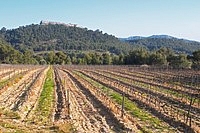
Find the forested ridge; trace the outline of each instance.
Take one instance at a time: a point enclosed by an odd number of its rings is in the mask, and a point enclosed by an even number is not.
[[[126,43],[121,42],[115,37],[111,35],[106,34],[108,33],[103,34],[102,31],[97,30],[93,31],[94,30],[89,30],[86,28],[82,28],[75,26],[67,26],[63,24],[50,24],[52,23],[46,24],[41,23],[39,24],[34,24],[20,27],[15,29],[7,30],[3,27],[0,32],[1,36],[15,48],[21,51],[23,51],[26,49],[37,52],[40,51],[48,51],[55,50],[59,51],[74,50],[87,51],[89,50],[108,51],[111,53],[119,54],[122,53],[126,53],[134,47]]]
[[[146,37],[139,37],[131,39],[123,39],[123,42],[126,42],[134,46],[134,47],[138,46],[146,48],[151,51],[153,51],[159,49],[163,47],[166,47],[172,49],[177,53],[182,53],[191,54],[198,49],[200,49],[200,42],[187,40],[183,39],[179,39],[174,37],[165,36],[167,37],[161,35],[160,39],[158,34],[154,36]]]

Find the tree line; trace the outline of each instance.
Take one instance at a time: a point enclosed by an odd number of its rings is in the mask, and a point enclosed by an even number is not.
[[[52,52],[46,53],[43,57],[47,64],[69,64],[90,65],[143,65],[164,66],[170,66],[174,68],[200,68],[200,50],[195,51],[192,55],[182,54],[175,54],[172,49],[166,48],[162,48],[156,51],[151,52],[145,49],[141,48],[130,51],[127,55],[122,54],[118,55],[109,53],[110,52],[104,53],[89,52],[87,53],[72,53],[66,54],[63,52],[56,52],[50,51]]]
[[[67,64],[90,65],[143,65],[166,66],[170,66],[174,68],[200,68],[200,50],[198,50],[192,53],[192,55],[182,54],[177,54],[172,50],[168,48],[161,48],[155,51],[151,52],[146,49],[142,48],[137,48],[139,49],[132,50],[127,54],[118,54],[110,53],[109,51],[105,52],[88,51],[82,52],[78,52],[72,51],[68,52],[58,51],[53,51],[45,52],[37,54],[32,51],[28,50],[21,52],[15,49],[10,45],[2,39],[0,39],[0,63],[9,64],[42,64],[40,65],[47,64]]]

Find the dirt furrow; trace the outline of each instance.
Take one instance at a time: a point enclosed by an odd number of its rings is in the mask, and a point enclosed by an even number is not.
[[[82,79],[76,75],[73,74],[68,71],[66,71],[69,75],[71,79],[75,82],[77,87],[81,90],[86,97],[92,104],[97,110],[98,112],[101,116],[105,116],[105,119],[107,123],[112,130],[116,132],[121,132],[125,131],[130,130],[130,129],[125,126],[121,119],[118,119],[116,114],[113,114],[107,105],[105,105],[106,100],[101,98],[104,98],[102,97],[100,98],[97,93],[100,91],[95,91],[96,88],[92,86],[86,81]],[[135,131],[136,128],[133,123],[129,126],[135,127],[131,129],[134,129]]]
[[[33,78],[32,80],[33,75],[39,70],[35,70],[33,71],[32,71],[27,75],[23,78],[22,78],[20,82],[22,84],[17,84],[9,94],[8,92],[6,96],[2,101],[3,105],[10,108],[11,109],[12,109],[18,100],[18,98],[22,96],[24,92],[28,87],[29,86],[31,85]]]
[[[55,87],[55,96],[56,94],[55,99],[56,103],[55,108],[54,121],[58,121],[62,119],[66,119],[68,115],[67,112],[68,108],[67,107],[67,103],[68,105],[66,98],[67,95],[66,94],[65,88],[64,88],[62,79],[60,78],[62,78],[59,71],[56,69],[54,69],[55,77],[55,82],[56,86]]]
[[[31,71],[24,75],[22,79],[18,80],[20,81],[18,82],[12,86],[7,89],[7,91],[5,91],[1,94],[0,101],[0,105],[2,106],[6,105],[4,106],[9,106],[8,102],[13,103],[9,101],[13,101],[10,99],[13,99],[13,96],[20,95],[18,94],[22,91],[20,90],[24,88],[21,87],[24,85],[24,82],[29,81],[32,74],[36,71],[38,70],[34,70],[32,71]]]
[[[71,78],[68,77],[68,74],[61,72],[65,79],[64,83],[65,81],[66,94],[69,93],[66,97],[68,96],[68,100],[70,101],[70,110],[68,110],[69,115],[74,126],[78,132],[109,132],[109,127],[106,123],[106,122],[101,119],[103,119],[99,114],[97,111],[90,102],[87,97],[81,91],[77,84],[72,81]]]
[[[21,117],[22,122],[23,121],[26,121],[31,113],[34,109],[39,98],[40,94],[42,90],[42,86],[44,82],[45,78],[48,68],[46,66],[39,75],[34,83],[31,87],[30,91],[29,91],[27,99],[26,99],[21,107],[17,110],[19,113]]]

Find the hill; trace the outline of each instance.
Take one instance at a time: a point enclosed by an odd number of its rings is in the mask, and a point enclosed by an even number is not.
[[[137,46],[144,47],[150,50],[151,51],[159,49],[162,47],[166,47],[171,49],[175,51],[176,53],[180,53],[193,54],[191,53],[199,49],[200,49],[200,42],[192,41],[184,39],[179,39],[171,36],[165,35],[153,35],[148,37],[134,36],[126,38],[123,38],[119,39],[123,42],[126,42],[134,46]]]
[[[97,31],[89,30],[86,28],[77,27],[77,25],[71,24],[67,24],[55,22],[47,22],[41,21],[41,23],[39,24],[34,24],[20,27],[15,29],[7,30],[3,27],[0,31],[0,35],[15,48],[21,51],[23,51],[26,49],[32,50],[36,52],[41,51],[49,51],[54,50],[58,51],[75,50],[82,50],[80,51],[88,50],[109,51],[110,53],[114,53],[118,54],[122,53],[126,53],[134,47],[126,43],[120,41],[115,37],[111,35],[106,34],[108,33],[103,34],[102,31],[96,30]]]

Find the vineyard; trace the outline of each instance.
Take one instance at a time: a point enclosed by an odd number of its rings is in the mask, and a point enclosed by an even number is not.
[[[200,71],[190,70],[177,70],[166,68],[157,68],[134,66],[78,66],[69,65],[63,66],[15,65],[0,65],[0,132],[62,132],[79,132],[96,133],[100,132],[105,133],[115,132],[119,133],[123,132],[134,133],[142,132],[147,133],[175,133],[179,132],[192,133],[200,133]]]

